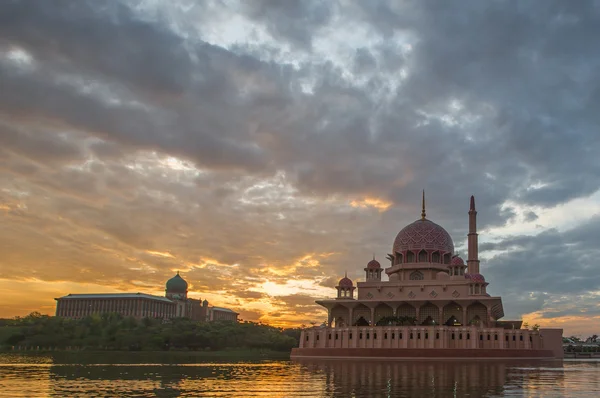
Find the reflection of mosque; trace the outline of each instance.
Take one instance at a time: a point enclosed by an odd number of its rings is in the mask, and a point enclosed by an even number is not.
[[[522,321],[501,321],[504,311],[501,297],[491,296],[487,291],[489,283],[481,273],[478,255],[477,212],[475,206],[475,198],[471,195],[468,216],[468,254],[466,262],[455,254],[453,240],[445,229],[426,218],[424,194],[421,218],[405,227],[397,234],[388,257],[391,265],[384,269],[374,257],[365,267],[365,280],[356,284],[346,276],[338,282],[336,298],[315,301],[327,310],[327,326],[307,329],[302,332],[299,348],[293,350],[292,356],[381,357],[395,356],[404,357],[460,356],[483,357],[562,357],[562,329],[546,329],[536,330],[520,329]],[[381,279],[384,271],[389,280]]]
[[[503,396],[509,384],[522,387],[527,385],[527,381],[533,371],[527,367],[527,362],[479,361],[375,361],[299,359],[293,361],[299,364],[310,373],[324,375],[327,388],[326,397],[444,397],[448,396],[459,397],[478,397],[499,395]],[[562,370],[562,362],[549,362],[547,365]],[[563,372],[556,372],[558,379],[563,377]],[[540,363],[536,361],[535,366],[539,369]]]

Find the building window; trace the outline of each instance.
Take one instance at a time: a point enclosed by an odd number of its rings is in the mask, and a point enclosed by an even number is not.
[[[463,337],[461,332],[459,335],[459,340],[462,340]]]
[[[363,337],[363,333],[361,333],[363,332],[359,333],[359,339],[362,339]]]
[[[421,333],[419,333],[421,332],[417,333],[417,339],[419,339],[420,341],[421,337]]]
[[[386,333],[384,333],[384,339],[387,339],[388,338],[388,334]]]
[[[509,342],[507,341],[509,341],[509,337],[507,334],[505,337],[505,341]]]
[[[309,340],[309,336],[307,334],[306,339],[307,342]]]
[[[328,339],[331,340],[332,336],[332,335],[330,332],[328,335]]]
[[[413,333],[410,333],[410,339],[413,339]]]
[[[483,339],[483,335],[480,335],[480,341],[484,340]]]
[[[391,335],[391,339],[395,339],[395,333],[392,333]]]
[[[456,334],[452,333],[451,338],[453,340],[455,340],[455,335]]]
[[[425,339],[428,339],[428,334],[426,331],[425,335]]]
[[[512,337],[513,342],[514,341],[516,341],[516,337],[514,334]]]
[[[532,336],[529,336],[529,341],[532,342]]]
[[[498,339],[498,335],[495,335],[495,339],[493,340],[497,341]]]
[[[335,340],[338,340],[338,335],[336,332],[335,336]]]
[[[366,334],[366,339],[370,339],[370,334],[368,331]]]
[[[318,341],[320,337],[318,334],[316,337],[317,342]]]
[[[523,341],[523,335],[520,335],[520,341]]]
[[[351,332],[349,334],[349,339],[352,339],[353,336]]]
[[[466,338],[468,340],[470,340],[470,333],[467,333]]]
[[[436,339],[439,339],[439,333],[436,333]]]
[[[374,335],[374,339],[377,339],[377,333],[374,333],[373,337]]]
[[[488,334],[487,337],[488,342],[491,338],[491,335]]]
[[[410,280],[423,280],[424,278],[424,276],[422,272],[418,271],[415,271],[411,273],[409,277]]]

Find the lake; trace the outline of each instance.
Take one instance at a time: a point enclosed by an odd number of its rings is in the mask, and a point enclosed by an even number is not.
[[[203,358],[197,354],[171,353],[62,353],[23,355],[9,353],[0,355],[0,396],[5,397],[262,397],[541,397],[587,397],[600,396],[600,364],[599,360],[532,361],[378,361],[308,360],[294,361],[277,359]]]

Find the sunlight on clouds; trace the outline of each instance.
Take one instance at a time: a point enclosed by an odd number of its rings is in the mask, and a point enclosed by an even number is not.
[[[552,318],[547,318],[543,317],[543,311],[541,311],[523,315],[523,321],[529,324],[530,327],[538,323],[541,327],[558,328],[564,328],[563,336],[576,336],[584,338],[588,337],[592,332],[597,331],[598,327],[600,324],[600,316],[564,316]]]
[[[369,197],[359,200],[352,200],[350,203],[351,206],[357,208],[374,208],[381,212],[385,211],[392,206],[392,203],[378,198],[370,198]]]
[[[149,250],[145,252],[147,253],[154,256],[166,258],[176,258],[171,253],[167,252],[153,251],[149,251]]]
[[[508,221],[506,225],[489,229],[485,231],[485,235],[482,235],[482,241],[493,241],[507,235],[535,235],[548,229],[554,228],[561,232],[563,232],[587,220],[592,216],[600,213],[600,191],[598,191],[586,198],[578,198],[552,208],[545,208],[538,206],[531,206],[520,204],[514,201],[506,201],[503,205],[503,209],[511,209],[516,213],[516,217]],[[526,216],[529,212],[533,212],[539,217],[532,221],[527,221]]]

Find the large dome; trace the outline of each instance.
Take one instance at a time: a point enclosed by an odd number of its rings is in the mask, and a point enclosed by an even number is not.
[[[188,283],[179,275],[178,271],[177,274],[172,278],[167,281],[166,286],[166,291],[170,293],[186,293],[188,288]]]
[[[400,231],[396,237],[393,246],[393,252],[416,251],[423,249],[428,250],[438,250],[443,253],[453,253],[454,247],[452,239],[446,230],[437,224],[427,219],[420,219],[407,226]]]

